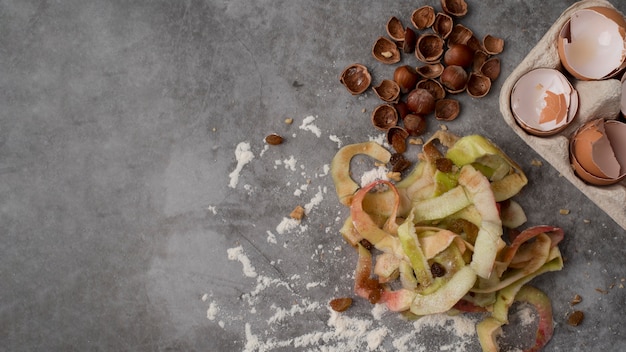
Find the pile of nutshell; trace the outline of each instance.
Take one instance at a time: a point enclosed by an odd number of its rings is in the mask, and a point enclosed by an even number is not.
[[[393,172],[400,172],[411,166],[401,155],[406,151],[408,137],[421,136],[426,130],[427,116],[433,113],[436,119],[442,121],[451,121],[457,118],[460,112],[460,101],[448,96],[465,92],[472,97],[481,98],[489,93],[492,83],[500,74],[500,59],[496,56],[504,49],[504,40],[492,35],[486,35],[482,40],[477,38],[470,29],[457,21],[468,13],[467,3],[463,0],[441,0],[442,11],[437,11],[433,6],[425,5],[414,10],[411,14],[410,21],[413,26],[404,26],[399,18],[392,16],[387,22],[385,27],[388,36],[380,36],[375,42],[372,48],[372,55],[379,62],[390,65],[399,64],[395,70],[393,78],[384,79],[372,89],[383,102],[372,111],[371,122],[376,129],[386,132],[387,140],[396,152],[397,162],[392,164]],[[362,94],[371,86],[372,78],[366,66],[358,62],[346,67],[340,75],[340,81],[352,95]],[[402,55],[414,55],[418,61],[418,66],[405,65],[400,64]]]

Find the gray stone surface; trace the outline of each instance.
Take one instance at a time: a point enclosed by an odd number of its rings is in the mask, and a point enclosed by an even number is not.
[[[368,350],[367,340],[352,344],[329,325],[328,299],[352,294],[355,254],[337,233],[348,211],[339,204],[325,169],[340,144],[360,142],[379,135],[370,125],[369,114],[379,101],[371,90],[354,98],[339,84],[338,75],[346,65],[359,61],[369,67],[376,81],[392,76],[393,68],[375,62],[369,50],[390,16],[398,16],[408,26],[411,10],[426,3],[441,8],[438,1],[406,2],[361,1],[64,1],[2,0],[0,6],[0,350],[13,351],[254,351],[254,341],[274,350],[349,350],[342,343]],[[492,139],[520,164],[531,180],[518,199],[528,213],[528,225],[547,224],[563,227],[567,236],[561,246],[566,262],[562,272],[546,274],[532,282],[552,298],[556,328],[547,351],[622,351],[626,346],[626,334],[621,324],[626,311],[625,231],[547,164],[533,167],[532,159],[542,160],[505,124],[498,110],[498,93],[503,81],[572,1],[489,1],[470,1],[470,13],[460,21],[480,35],[493,34],[506,39],[501,76],[487,97],[477,100],[461,95],[462,116],[446,125],[456,134],[480,133]],[[413,324],[388,313],[372,318],[370,303],[358,299],[345,316],[371,322],[370,331],[388,331],[378,350],[394,351],[400,337],[412,334],[409,345],[420,351],[447,347],[444,337],[414,330]],[[235,149],[240,142],[248,142],[255,159],[242,167],[236,187],[229,187],[229,175],[236,168]],[[298,203],[312,208],[300,227],[282,233],[276,228]],[[263,137],[272,131],[286,136],[285,144],[265,150]],[[298,337],[320,332],[317,346],[296,347]],[[585,312],[585,321],[575,328],[565,322],[574,308]],[[310,125],[319,128],[319,137],[303,123],[308,115],[316,118]],[[241,246],[242,257],[231,261],[228,250]],[[522,328],[512,325],[505,335],[513,339]],[[568,303],[576,293],[584,298],[576,308]],[[429,134],[438,129],[438,122],[430,121]],[[257,276],[245,270],[246,258]],[[626,11],[624,3],[613,1],[621,11]],[[570,209],[570,215],[559,215],[559,209]],[[407,56],[405,62],[417,65],[415,58]],[[286,117],[294,118],[292,126],[284,123]],[[479,348],[474,342],[466,350]]]

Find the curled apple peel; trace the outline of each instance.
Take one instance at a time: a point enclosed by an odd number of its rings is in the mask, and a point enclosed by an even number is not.
[[[505,226],[518,227],[525,223],[527,219],[520,205],[511,199],[529,182],[520,167],[496,146],[484,137],[476,135],[461,138],[441,130],[425,143],[417,165],[399,182],[378,180],[361,187],[350,177],[350,161],[356,154],[365,154],[380,162],[388,162],[390,154],[385,148],[373,142],[344,146],[331,162],[331,173],[340,202],[350,208],[350,214],[340,231],[345,240],[357,249],[358,259],[355,271],[355,293],[373,303],[382,303],[394,312],[410,312],[418,316],[452,311],[489,311],[489,316],[476,327],[484,351],[497,351],[496,335],[501,326],[508,323],[508,310],[516,299],[529,302],[537,307],[540,317],[540,329],[533,351],[543,348],[552,335],[550,302],[547,296],[536,289],[528,288],[527,283],[537,276],[547,272],[561,270],[563,262],[558,246],[564,235],[560,228],[552,226],[537,226],[522,230],[512,229],[516,236],[507,243],[502,238]],[[443,157],[454,164],[443,170],[436,165]],[[364,239],[372,245],[370,250],[361,244]]]

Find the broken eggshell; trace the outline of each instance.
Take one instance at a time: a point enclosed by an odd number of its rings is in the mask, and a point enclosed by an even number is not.
[[[528,133],[539,136],[547,136],[555,134],[563,130],[574,119],[578,106],[578,93],[564,75],[558,70],[547,68],[539,68],[530,71],[520,77],[513,87],[511,94],[511,110],[516,121]]]
[[[626,22],[621,14],[617,10],[605,7],[591,7],[574,12],[569,19],[563,26],[559,34],[557,41],[558,52],[560,60],[566,70],[575,77],[582,80],[599,80],[613,77],[623,69],[626,65]]]
[[[570,140],[570,159],[573,168],[577,176],[588,183],[596,185],[609,185],[619,182],[626,177],[626,124],[615,120],[596,119],[588,122],[580,127],[574,134]]]
[[[621,80],[621,90],[620,109],[623,117],[626,118],[626,74],[624,74]]]

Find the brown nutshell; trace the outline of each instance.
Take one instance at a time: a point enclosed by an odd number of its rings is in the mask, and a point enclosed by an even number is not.
[[[481,73],[486,76],[491,80],[493,81],[497,79],[497,78],[500,74],[501,68],[500,59],[496,57],[492,57],[484,62],[480,69],[480,73]]]
[[[396,103],[399,99],[400,95],[400,87],[394,80],[384,79],[379,85],[374,87],[373,89],[378,97],[382,100],[386,102],[392,103]]]
[[[430,64],[438,62],[443,54],[444,48],[444,41],[439,35],[432,33],[428,33],[419,37],[416,44],[415,53],[417,59],[425,63]]]
[[[399,50],[395,42],[385,37],[379,37],[376,41],[372,49],[372,54],[374,58],[380,62],[387,64],[393,64],[399,62],[401,58]]]
[[[472,66],[472,70],[476,72],[480,72],[483,64],[488,60],[490,56],[486,52],[482,50],[479,50],[474,53],[474,58]]]
[[[490,35],[486,35],[483,39],[483,46],[486,52],[489,54],[493,55],[498,54],[502,52],[504,47],[504,40],[500,38]]]
[[[404,27],[400,20],[397,17],[393,16],[387,21],[386,28],[387,33],[391,38],[397,42],[402,42],[405,38],[405,34]]]
[[[405,129],[399,126],[392,126],[387,132],[387,141],[397,153],[404,153],[407,148],[406,140],[410,134]]]
[[[468,79],[468,75],[464,68],[460,66],[453,65],[445,67],[445,68],[440,78],[440,81],[447,91],[453,94],[459,93],[465,90]]]
[[[463,0],[441,0],[441,4],[444,12],[452,16],[459,17],[466,16],[468,9],[468,4]]]
[[[413,52],[414,52],[417,39],[417,35],[415,33],[411,28],[407,27],[406,26],[403,45],[403,52],[409,54]]]
[[[416,88],[407,94],[406,100],[409,110],[416,114],[423,115],[427,115],[434,111],[435,104],[435,100],[433,96],[425,89],[421,88]]]
[[[444,70],[444,65],[439,62],[436,63],[428,64],[421,66],[417,68],[417,72],[425,78],[429,79],[438,78]]]
[[[443,121],[451,121],[457,118],[460,113],[460,104],[457,100],[451,99],[441,99],[436,102],[435,111],[435,119]]]
[[[352,95],[357,95],[362,93],[368,89],[371,83],[371,76],[366,66],[356,63],[348,66],[344,69],[340,77],[340,81]]]
[[[480,98],[486,96],[490,90],[491,86],[491,80],[486,76],[481,74],[475,73],[471,73],[468,80],[467,85],[467,91],[469,95],[475,98]]]
[[[394,80],[398,85],[402,93],[406,93],[414,89],[416,85],[419,78],[418,72],[411,66],[407,65],[403,65],[396,68],[394,72]]]
[[[456,43],[461,44],[467,44],[472,37],[473,33],[470,29],[461,24],[456,24],[453,28],[450,34],[447,39],[448,39],[448,44]]]
[[[417,83],[416,87],[425,89],[434,97],[436,101],[444,98],[446,94],[445,90],[439,81],[432,79],[424,79]]]
[[[452,30],[453,26],[453,19],[449,15],[439,12],[435,17],[434,22],[432,26],[434,32],[439,35],[445,40],[450,34]]]
[[[398,114],[396,110],[392,105],[388,104],[383,104],[376,107],[372,113],[372,123],[374,127],[380,130],[385,131],[392,127],[396,125],[398,121]]]
[[[423,116],[415,114],[407,114],[404,119],[403,122],[405,130],[409,133],[410,136],[420,136],[426,131],[427,125],[426,119]]]
[[[460,66],[466,68],[473,64],[474,56],[474,51],[468,46],[464,44],[459,44],[453,43],[449,45],[449,46],[444,55],[444,63],[449,66],[450,65],[455,65]]]
[[[431,6],[425,5],[414,10],[411,16],[411,21],[415,28],[419,30],[425,29],[430,27],[433,25],[435,18],[435,9]]]

